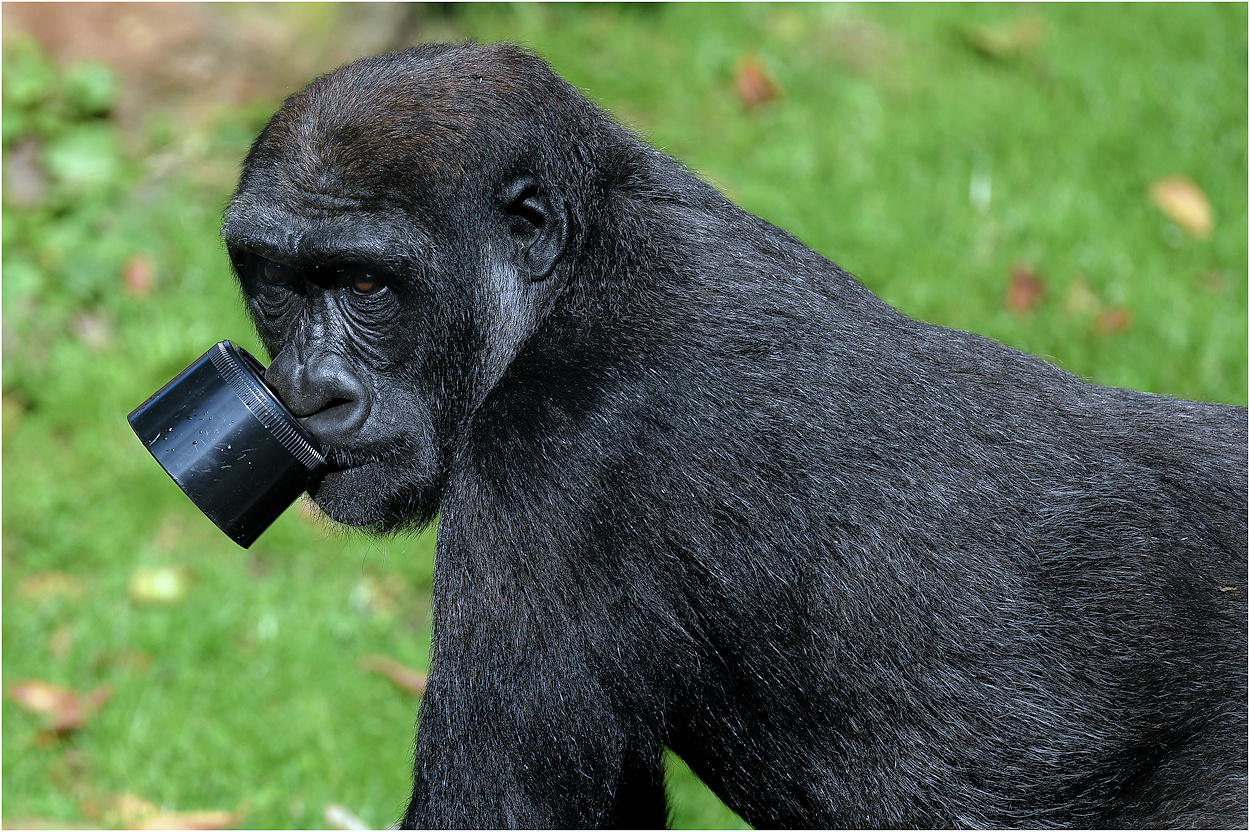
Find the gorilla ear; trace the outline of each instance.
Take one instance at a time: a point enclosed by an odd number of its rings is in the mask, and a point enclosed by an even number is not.
[[[533,177],[527,175],[514,180],[504,192],[503,201],[510,234],[517,244],[519,260],[534,281],[541,280],[549,276],[564,249],[568,228],[568,219],[564,204],[542,189]]]

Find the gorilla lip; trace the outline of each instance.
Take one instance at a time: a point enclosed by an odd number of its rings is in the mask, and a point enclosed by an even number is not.
[[[345,471],[373,464],[381,463],[385,461],[377,455],[363,454],[349,449],[323,445],[325,456],[325,464],[319,473],[319,477],[332,473]]]

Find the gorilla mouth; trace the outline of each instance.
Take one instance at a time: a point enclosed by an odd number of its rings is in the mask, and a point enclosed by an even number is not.
[[[323,442],[322,447],[326,461],[325,474],[342,472],[373,465],[392,466],[400,467],[418,455],[399,439],[394,439],[389,442],[356,446],[357,447],[334,445]]]
[[[383,461],[382,455],[365,453],[347,449],[333,448],[326,448],[326,473],[340,472]]]
[[[421,526],[429,521],[438,502],[438,478],[432,475],[434,466],[421,464],[424,455],[399,443],[379,448],[326,448],[327,464],[308,488],[309,497],[334,521],[373,532],[384,533],[412,525]]]

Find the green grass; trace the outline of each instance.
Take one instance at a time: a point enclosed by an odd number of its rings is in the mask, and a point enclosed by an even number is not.
[[[116,79],[102,66],[60,70],[21,42],[7,44],[4,67],[3,666],[6,691],[19,679],[38,678],[84,691],[109,682],[114,695],[80,732],[49,739],[41,719],[4,697],[3,817],[108,824],[117,795],[130,793],[175,810],[230,809],[251,827],[323,826],[326,803],[341,803],[372,825],[393,823],[406,796],[415,700],[356,666],[361,656],[377,652],[420,667],[427,661],[433,534],[377,541],[343,534],[293,510],[246,553],[220,535],[163,475],[125,426],[126,413],[219,338],[257,348],[228,275],[216,228],[238,161],[269,107],[223,115],[207,128],[156,123],[144,136],[121,135],[107,115]],[[749,209],[798,235],[911,316],[990,335],[1101,383],[1245,405],[1247,396],[1246,9],[1244,5],[1002,6],[678,5],[653,6],[468,6],[437,23],[447,35],[527,42],[597,101]],[[1192,178],[1211,200],[1217,225],[1209,241],[1186,236],[1149,202],[1149,183],[1170,173]],[[677,826],[742,826],[678,761],[669,761]],[[137,569],[183,566],[193,578],[184,597],[166,606],[133,601],[127,587]],[[784,91],[775,101],[747,110],[734,92],[734,70],[752,55]],[[1010,273],[1027,266],[1046,290],[1036,307],[1016,315],[1003,302]],[[33,147],[46,185],[33,203],[21,201],[12,182]],[[156,280],[151,293],[127,292],[120,275],[148,263]],[[1128,328],[1099,326],[1101,312],[1126,312]],[[1039,15],[1041,42],[1011,45],[1029,32]],[[970,44],[988,38],[1001,45],[985,55]]]

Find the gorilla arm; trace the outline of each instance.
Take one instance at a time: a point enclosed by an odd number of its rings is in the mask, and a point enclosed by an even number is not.
[[[476,510],[480,499],[446,501],[450,509],[442,514],[436,555],[434,652],[427,690],[421,706],[412,801],[403,821],[403,827],[580,828],[602,827],[663,828],[667,813],[658,740],[642,727],[637,712],[621,701],[619,681],[609,689],[597,677],[631,672],[618,664],[638,661],[636,647],[610,642],[612,633],[628,630],[607,608],[589,609],[577,586],[593,577],[578,574],[575,565],[535,549],[538,540],[505,540],[495,531],[511,524],[490,522]]]

